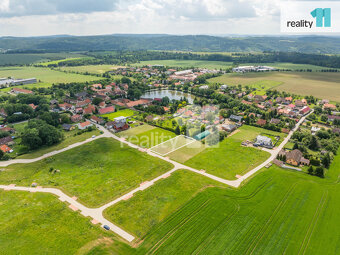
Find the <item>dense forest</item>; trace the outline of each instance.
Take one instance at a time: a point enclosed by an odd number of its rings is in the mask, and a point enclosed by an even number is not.
[[[339,37],[306,36],[302,37],[297,36],[277,37],[241,37],[237,38],[233,37],[224,37],[200,35],[187,35],[183,36],[171,35],[104,35],[102,36],[63,36],[29,37],[22,38],[10,37],[0,37],[0,51],[5,52],[9,50],[14,53],[37,53],[50,52],[73,51],[123,50],[170,50],[193,51],[230,52],[257,52],[272,51],[291,52],[340,54],[340,43]]]

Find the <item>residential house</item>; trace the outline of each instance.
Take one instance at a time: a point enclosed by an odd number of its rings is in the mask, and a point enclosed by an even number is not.
[[[308,106],[304,106],[299,112],[300,114],[304,116],[304,115],[308,114],[311,110]]]
[[[234,121],[237,122],[241,122],[242,120],[242,116],[239,116],[231,114],[229,118],[229,119]]]
[[[90,121],[86,121],[78,124],[78,128],[81,130],[83,130],[91,126],[93,126],[93,125]]]
[[[98,112],[101,116],[103,114],[107,114],[110,113],[115,112],[115,108],[114,106],[110,106],[108,107],[102,108],[98,110]]]
[[[292,151],[285,152],[286,159],[286,163],[295,166],[299,166],[300,164],[305,165],[309,165],[309,160],[304,158],[302,152],[300,150],[296,149]]]
[[[75,128],[75,126],[70,124],[66,124],[66,123],[62,125],[63,130],[68,131],[74,130]]]
[[[273,118],[270,120],[270,124],[272,124],[276,125],[280,123],[282,121],[279,119]]]
[[[232,131],[236,130],[237,126],[233,124],[225,124],[227,125],[222,125],[222,129],[228,132],[232,132]]]
[[[10,148],[10,147],[5,144],[4,144],[0,146],[0,150],[4,153],[10,153],[14,151]]]
[[[333,104],[325,103],[327,104],[324,104],[323,108],[326,109],[336,110],[336,106]]]
[[[72,118],[70,118],[72,122],[80,122],[82,120],[82,116],[77,114],[74,115],[70,117]]]
[[[59,108],[64,111],[68,111],[74,109],[74,106],[68,103],[62,103],[64,104],[59,104]]]
[[[340,115],[328,115],[327,117],[329,122],[333,122],[335,120],[339,120],[340,122]]]
[[[258,135],[255,141],[254,146],[259,146],[269,148],[273,148],[273,143],[271,139],[272,138],[270,138],[266,136]]]
[[[95,113],[96,109],[94,105],[88,105],[88,107],[87,107],[83,110],[83,114],[91,114]]]
[[[14,143],[14,141],[11,136],[7,136],[7,137],[0,138],[0,145],[6,144],[7,145],[13,145]]]
[[[266,123],[266,120],[262,119],[258,119],[260,120],[257,120],[256,124],[260,126],[262,126],[266,125],[267,121]]]
[[[96,123],[101,125],[105,123],[104,119],[100,117],[93,115],[91,118],[92,121]]]

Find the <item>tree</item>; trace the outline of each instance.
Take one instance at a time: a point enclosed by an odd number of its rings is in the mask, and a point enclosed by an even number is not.
[[[313,166],[309,166],[308,171],[307,169],[308,174],[313,175],[314,174],[314,170]]]
[[[25,130],[21,136],[21,143],[31,149],[35,149],[41,146],[42,145],[42,141],[40,137],[39,138],[39,133],[38,129],[34,128],[30,129],[25,129]]]
[[[0,151],[0,159],[2,159],[4,155],[4,153],[1,149]]]
[[[178,125],[177,125],[175,130],[175,134],[178,135],[180,134],[180,129]]]
[[[324,167],[328,169],[330,165],[331,161],[331,159],[329,153],[327,153],[322,159],[322,163],[324,166]]]
[[[319,146],[319,144],[317,138],[314,136],[313,135],[309,144],[309,147],[310,149],[315,151],[318,150]]]
[[[102,102],[103,102],[103,99],[99,98],[100,97],[95,97],[92,101],[93,104],[98,105]]]
[[[324,168],[322,167],[317,167],[315,171],[315,175],[319,177],[324,178]]]

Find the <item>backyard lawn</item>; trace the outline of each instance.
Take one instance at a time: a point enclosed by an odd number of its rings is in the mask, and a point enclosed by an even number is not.
[[[236,175],[243,175],[266,160],[270,155],[269,153],[259,149],[241,146],[242,141],[253,140],[259,135],[264,135],[268,134],[273,135],[279,135],[283,138],[285,134],[250,126],[242,126],[237,133],[227,138],[216,146],[207,148],[192,157],[183,163],[197,169],[203,169],[212,174],[227,179],[236,179]],[[177,151],[177,154],[186,151],[185,147]]]
[[[89,206],[97,207],[118,197],[137,187],[141,183],[154,178],[171,169],[171,164],[127,146],[111,138],[102,138],[48,158],[29,164],[14,164],[7,167],[5,171],[0,172],[0,184],[7,184],[14,183],[20,186],[28,186],[35,182],[42,186],[48,186],[60,188],[68,194],[72,196],[77,196],[79,200]],[[60,170],[60,172],[50,172],[50,168]]]
[[[129,109],[125,109],[123,110],[119,110],[119,111],[107,114],[104,114],[100,116],[103,117],[107,117],[110,121],[115,120],[113,119],[121,116],[128,117],[135,115],[138,112]]]

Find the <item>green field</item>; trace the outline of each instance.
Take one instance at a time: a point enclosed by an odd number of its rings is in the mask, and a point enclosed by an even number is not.
[[[43,147],[25,154],[21,155],[16,158],[20,159],[21,158],[26,159],[30,159],[34,158],[39,157],[45,154],[53,151],[62,149],[72,144],[84,141],[85,140],[92,137],[94,135],[100,135],[100,131],[98,130],[94,130],[90,132],[86,132],[79,135],[74,135],[80,130],[76,129],[75,130],[63,132],[64,136],[64,140],[63,140],[59,143],[58,144],[47,147]]]
[[[235,73],[222,75],[222,76],[213,78],[208,80],[211,83],[220,83],[234,85],[239,85],[237,84],[252,86],[252,85],[261,86],[262,83],[268,86],[272,85],[272,88],[280,91],[284,91],[300,95],[312,95],[318,98],[331,100],[340,102],[340,88],[339,83],[340,77],[340,73],[307,72],[268,72],[264,73],[253,73],[237,74]]]
[[[241,146],[242,141],[251,140],[255,139],[258,134],[267,134],[284,136],[285,134],[250,126],[242,126],[237,133],[227,138],[216,147],[210,147],[195,155],[183,163],[197,169],[203,169],[212,174],[227,179],[236,179],[235,175],[243,175],[247,172],[260,164],[267,159],[271,155],[267,152],[253,148]],[[183,153],[181,150],[186,148],[184,147],[176,152],[178,153]]]
[[[151,61],[141,61],[140,63],[134,64],[135,66],[156,65],[162,65],[170,67],[180,67],[187,68],[194,67],[198,68],[219,69],[226,69],[232,67],[232,62],[214,61],[193,60],[153,60]]]
[[[85,65],[83,66],[68,66],[60,67],[60,70],[65,71],[77,72],[82,73],[89,72],[87,73],[101,74],[105,73],[105,72],[114,70],[122,66],[106,65]]]
[[[250,65],[255,66],[269,66],[274,67],[278,69],[289,69],[293,71],[296,70],[304,70],[309,69],[313,71],[316,71],[328,69],[337,69],[335,68],[330,68],[319,66],[307,64],[298,64],[283,62],[276,62],[274,63],[243,63],[239,65],[242,66],[246,66]]]
[[[161,128],[149,126],[150,125],[141,125],[143,126],[136,127],[120,133],[119,134],[120,137],[124,137],[126,140],[139,146],[145,148],[150,148],[165,141],[175,137],[177,135],[176,134],[170,131]]]
[[[87,246],[92,247],[102,243],[106,239],[113,236],[105,232],[97,226],[92,225],[89,220],[70,210],[65,203],[60,202],[54,195],[39,193],[34,193],[14,191],[6,191],[0,190],[0,217],[1,221],[0,228],[0,248],[1,254],[11,255],[18,254],[74,254],[80,249],[87,251]]]
[[[10,165],[5,171],[0,172],[0,183],[5,184],[15,183],[21,186],[27,186],[34,182],[38,183],[39,185],[60,188],[70,195],[78,197],[80,201],[90,206],[98,206],[128,192],[134,188],[138,187],[140,183],[147,181],[171,169],[172,165],[157,158],[152,157],[135,149],[120,144],[120,142],[110,138],[102,138],[37,162],[23,165],[19,164]],[[49,173],[50,166],[61,171],[59,173]]]
[[[30,67],[24,66],[26,67],[4,67],[0,68],[0,77],[7,77],[11,76],[18,79],[21,78],[36,78],[40,82],[36,84],[32,84],[21,86],[16,87],[25,87],[29,88],[40,87],[47,87],[53,84],[62,83],[80,82],[93,81],[99,80],[102,78],[94,76],[70,73],[66,73],[49,69],[48,68]],[[12,88],[6,88],[1,91],[8,91]]]
[[[226,187],[226,186],[210,179],[192,172],[185,170],[179,170],[166,179],[159,182],[143,192],[139,192],[130,199],[126,201],[123,201],[107,209],[104,213],[108,218],[128,231],[141,238],[153,227],[162,221],[171,214],[175,212],[199,192],[208,187],[216,186],[217,187]]]
[[[119,110],[119,111],[107,114],[104,114],[100,116],[102,117],[106,117],[110,120],[114,120],[113,119],[121,116],[128,117],[135,115],[138,112],[129,109],[125,109],[123,110]]]
[[[46,61],[61,60],[59,59],[72,58],[79,57],[83,56],[83,55],[75,53],[45,53],[41,54],[0,54],[0,64],[1,66],[12,65],[26,65]]]
[[[58,65],[60,63],[67,61],[74,60],[78,60],[83,58],[81,57],[72,57],[70,58],[69,58],[57,60],[50,61],[39,63],[39,65],[44,66],[48,67],[46,66],[50,65]]]

